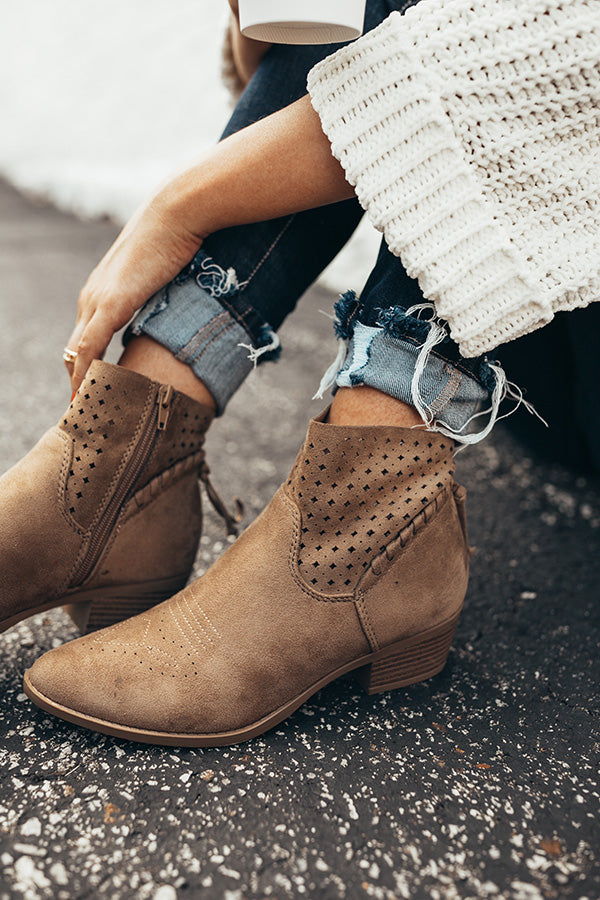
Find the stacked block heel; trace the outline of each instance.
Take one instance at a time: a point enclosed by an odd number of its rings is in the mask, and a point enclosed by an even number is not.
[[[187,579],[186,575],[146,583],[118,586],[112,586],[74,594],[70,603],[64,605],[64,609],[83,634],[89,633],[114,624],[148,610],[177,593],[185,586]]]
[[[380,656],[376,661],[360,670],[358,677],[363,688],[370,695],[403,687],[429,679],[440,672],[445,667],[460,613],[458,613],[451,619],[421,634],[412,636],[381,651]]]

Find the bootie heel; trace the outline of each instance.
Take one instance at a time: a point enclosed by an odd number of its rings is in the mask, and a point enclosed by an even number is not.
[[[400,688],[426,680],[438,674],[445,666],[459,617],[457,614],[446,622],[421,634],[413,636],[395,644],[385,650],[377,661],[359,671],[358,679],[365,691],[370,695]]]
[[[144,612],[181,590],[186,585],[188,574],[146,583],[110,587],[82,592],[74,597],[72,602],[63,606],[64,610],[84,635]]]

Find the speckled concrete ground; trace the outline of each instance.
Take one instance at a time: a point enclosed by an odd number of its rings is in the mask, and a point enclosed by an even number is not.
[[[153,900],[265,897],[358,898],[511,898],[529,900],[599,897],[599,659],[600,489],[597,483],[531,460],[500,428],[484,447],[460,455],[459,475],[469,489],[471,539],[477,546],[466,608],[446,670],[432,682],[368,699],[349,678],[325,689],[276,730],[252,742],[222,750],[156,749],[93,735],[47,717],[29,703],[21,689],[21,673],[43,651],[75,636],[61,610],[31,619],[3,635],[1,681],[0,898],[135,898]],[[0,188],[0,376],[0,463],[3,469],[16,460],[60,413],[69,395],[59,355],[69,331],[76,290],[115,232],[109,224],[83,224],[45,208],[35,208],[5,187]],[[264,366],[245,387],[210,435],[209,454],[217,485],[245,497],[249,517],[261,508],[287,471],[314,405],[308,400],[332,351],[328,322],[317,310],[330,308],[332,298],[312,292],[283,333],[284,357],[279,366]],[[196,567],[201,572],[225,546],[220,524],[210,513]]]

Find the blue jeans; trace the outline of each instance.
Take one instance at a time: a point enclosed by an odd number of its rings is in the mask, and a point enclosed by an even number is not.
[[[228,401],[257,362],[278,358],[280,348],[277,330],[301,297],[351,236],[363,215],[356,199],[264,222],[225,229],[209,236],[190,264],[142,308],[126,335],[147,335],[168,348],[180,360],[190,365],[215,398],[218,414],[222,414]],[[322,380],[319,397],[328,386],[369,385],[417,407],[431,427],[470,443],[477,438],[466,433],[472,419],[484,406],[493,420],[503,388],[502,370],[486,358],[464,359],[425,302],[416,281],[408,277],[399,259],[382,243],[378,258],[359,300],[350,290],[336,304],[335,332],[340,342],[339,357]],[[308,71],[339,46],[275,46],[268,52],[241,98],[224,133],[223,138],[295,101],[305,94]],[[368,0],[365,31],[375,27],[395,9],[404,10],[418,1]]]

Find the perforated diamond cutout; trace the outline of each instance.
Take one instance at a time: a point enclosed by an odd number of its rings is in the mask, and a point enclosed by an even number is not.
[[[105,492],[115,476],[138,422],[149,389],[141,390],[139,398],[126,388],[129,379],[112,367],[101,365],[96,367],[98,374],[94,377],[88,377],[73,401],[61,424],[61,428],[74,442],[74,451],[66,482],[66,504],[70,513],[82,527],[88,527],[96,514]],[[113,376],[122,381],[122,385],[110,383]],[[130,415],[124,415],[122,410],[127,410]]]
[[[145,428],[153,426],[152,414],[156,407],[157,385],[144,377],[124,369],[96,361],[58,428],[72,440],[73,456],[66,476],[65,507],[81,527],[88,528],[102,510],[138,445]],[[213,416],[212,411],[182,394],[176,394],[171,404],[165,430],[157,431],[151,445],[151,453],[130,489],[138,491],[158,475],[182,460],[202,450],[206,430]]]
[[[445,487],[452,483],[453,459],[448,440],[429,434],[419,437],[403,429],[340,429],[314,422],[287,485],[289,492],[300,509],[302,520],[298,567],[305,582],[323,593],[350,593],[372,559]]]

